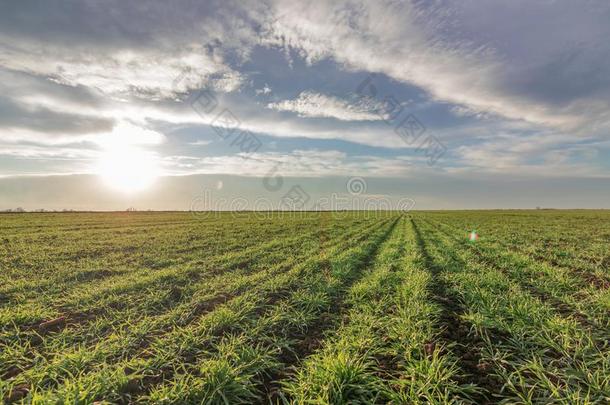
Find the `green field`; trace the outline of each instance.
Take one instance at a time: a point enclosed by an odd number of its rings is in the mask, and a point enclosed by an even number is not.
[[[0,396],[7,403],[310,403],[518,403],[607,404],[610,397],[610,211],[537,211],[478,211],[391,213],[252,213],[201,215],[186,213],[125,213],[9,214],[0,216]],[[476,228],[480,240],[469,243],[467,233]]]

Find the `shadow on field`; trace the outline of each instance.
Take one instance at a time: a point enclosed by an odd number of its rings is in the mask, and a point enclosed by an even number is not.
[[[293,350],[281,353],[280,358],[282,369],[267,376],[261,385],[264,393],[263,397],[267,399],[268,403],[278,403],[282,401],[283,394],[280,393],[282,382],[291,376],[305,358],[312,354],[322,346],[325,334],[337,328],[343,319],[348,307],[344,302],[344,293],[363,276],[363,270],[372,265],[380,248],[392,233],[403,216],[398,216],[388,228],[370,247],[356,266],[350,276],[346,278],[339,292],[333,296],[329,309],[320,314],[318,321],[304,333],[293,331],[289,332],[286,338],[295,342]],[[330,266],[329,262],[325,261],[326,265]]]
[[[444,280],[438,275],[445,270],[440,263],[435,262],[430,254],[425,241],[419,228],[415,221],[411,217],[411,222],[415,235],[416,242],[422,258],[422,267],[429,271],[432,277],[431,289],[432,299],[441,309],[439,320],[441,330],[439,337],[445,345],[458,360],[457,364],[463,372],[459,382],[463,384],[472,383],[482,390],[481,394],[472,397],[476,404],[493,403],[492,395],[500,393],[502,385],[498,380],[488,374],[489,368],[488,364],[481,362],[480,349],[483,345],[483,341],[470,332],[470,325],[462,320],[461,315],[465,314],[465,309],[457,296],[452,295]],[[449,256],[451,261],[458,267],[462,268],[467,265],[451,253],[453,253],[446,245],[441,245],[439,241],[435,241],[439,249]]]
[[[527,281],[527,278],[519,276],[513,273],[507,265],[513,266],[513,268],[518,268],[524,265],[510,258],[507,264],[500,264],[493,257],[496,250],[492,248],[491,252],[485,252],[483,249],[473,245],[469,245],[467,249],[474,253],[475,259],[478,263],[501,273],[514,283],[518,285],[521,289],[551,308],[558,314],[563,317],[571,319],[577,322],[585,329],[593,333],[599,332],[601,336],[605,335],[605,327],[597,324],[571,305],[543,291],[532,283]],[[440,230],[444,235],[453,240],[455,244],[459,243],[459,239],[445,231]],[[538,277],[545,277],[545,273],[535,274]],[[602,343],[604,339],[600,339],[600,350],[604,347]],[[435,224],[427,222],[432,226]]]

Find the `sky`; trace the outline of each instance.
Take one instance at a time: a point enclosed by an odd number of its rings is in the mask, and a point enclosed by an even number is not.
[[[123,210],[129,208],[162,210],[251,209],[345,209],[377,206],[395,209],[553,208],[610,208],[610,2],[599,0],[480,1],[318,0],[303,2],[278,0],[256,1],[77,1],[0,1],[0,210],[18,207],[29,209]]]

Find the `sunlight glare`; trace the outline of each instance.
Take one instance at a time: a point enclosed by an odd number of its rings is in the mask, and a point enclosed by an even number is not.
[[[98,172],[106,184],[112,188],[122,192],[135,192],[144,190],[150,187],[160,175],[159,170],[158,158],[155,154],[133,147],[127,147],[121,149],[113,148],[106,151],[100,158],[99,163]]]

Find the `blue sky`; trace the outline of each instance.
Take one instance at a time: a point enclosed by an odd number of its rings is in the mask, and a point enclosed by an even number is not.
[[[37,1],[3,2],[0,6],[0,209],[21,206],[28,208],[122,209],[130,204],[142,209],[189,209],[203,192],[220,199],[243,198],[250,202],[263,197],[275,203],[295,184],[306,188],[310,203],[331,193],[348,194],[347,183],[356,176],[367,184],[361,197],[414,200],[417,208],[609,207],[610,107],[610,5],[604,1],[337,1],[197,1],[155,2]],[[286,179],[283,190],[270,190],[262,185],[270,173]]]

